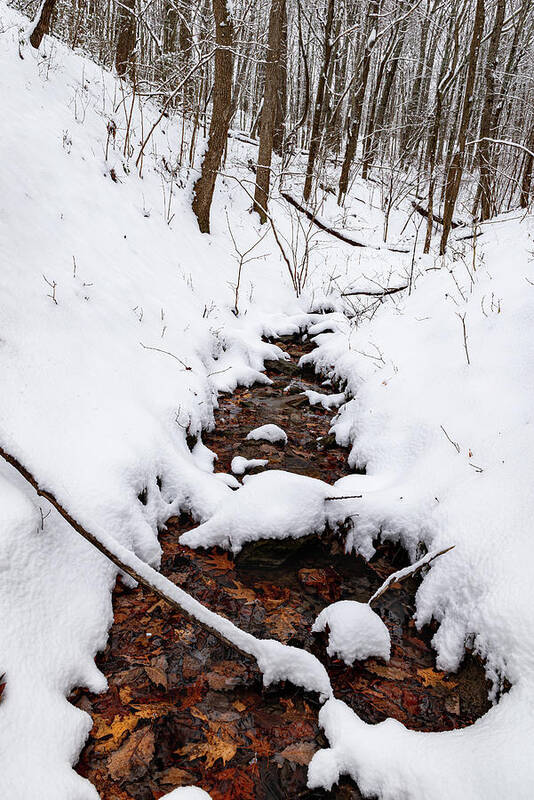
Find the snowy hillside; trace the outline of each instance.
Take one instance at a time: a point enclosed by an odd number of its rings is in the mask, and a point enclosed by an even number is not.
[[[380,242],[384,216],[369,207],[356,230],[372,248],[354,248],[311,226],[306,235],[295,210],[277,196],[273,214],[298,263],[304,235],[313,236],[307,281],[299,298],[271,231],[264,237],[242,185],[251,146],[233,139],[225,171],[233,176],[217,185],[212,236],[200,234],[190,207],[193,174],[171,181],[162,160],[172,165],[179,142],[178,124],[170,117],[154,132],[140,175],[134,164],[143,133],[159,115],[156,107],[133,108],[131,123],[117,78],[50,38],[39,53],[18,42],[26,20],[0,3],[1,186],[0,213],[0,446],[18,458],[79,522],[97,535],[109,536],[153,567],[159,567],[158,533],[170,516],[189,511],[199,524],[182,543],[239,550],[246,541],[321,533],[328,526],[347,530],[346,549],[371,559],[377,539],[400,541],[414,562],[424,550],[455,549],[432,564],[417,593],[417,625],[440,622],[434,641],[439,669],[455,671],[467,648],[483,657],[495,704],[485,716],[467,729],[436,733],[412,732],[393,720],[370,726],[325,688],[320,718],[330,746],[315,753],[309,768],[309,787],[330,789],[342,774],[350,774],[366,797],[418,800],[532,798],[534,783],[534,623],[530,608],[534,505],[533,351],[534,319],[533,217],[510,213],[480,227],[475,252],[471,240],[454,242],[447,258],[419,254],[409,200],[391,214],[390,238],[402,252],[392,252]],[[93,658],[105,645],[113,617],[111,593],[118,571],[64,522],[9,465],[0,459],[0,673],[7,682],[0,704],[0,796],[9,800],[83,800],[97,797],[96,789],[73,770],[93,721],[65,698],[77,685],[104,692],[106,683]],[[350,448],[350,466],[366,467],[366,475],[350,474],[335,484],[273,471],[249,478],[234,492],[235,477],[213,471],[212,454],[202,446],[202,431],[212,428],[218,393],[264,381],[264,361],[285,356],[264,338],[306,330],[318,345],[305,359],[342,386],[331,405],[342,403],[332,426],[338,441]],[[273,645],[258,658],[264,675],[317,689],[317,661],[310,656],[310,679],[297,673],[304,662]],[[375,288],[408,286],[378,305],[346,292]],[[342,224],[331,195],[320,209],[331,225]],[[236,301],[239,254],[254,245],[254,260],[245,264]],[[360,497],[327,503],[328,495]]]

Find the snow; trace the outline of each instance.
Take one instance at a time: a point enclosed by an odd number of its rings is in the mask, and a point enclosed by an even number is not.
[[[269,463],[267,459],[247,459],[241,456],[236,456],[232,459],[231,466],[231,471],[236,475],[243,475],[248,470],[259,467],[264,467]]]
[[[336,408],[346,401],[345,393],[329,394],[322,393],[312,390],[306,390],[302,393],[308,398],[311,406],[319,404],[325,409],[330,410]]]
[[[162,796],[160,800],[210,800],[212,795],[197,787],[189,786],[187,787],[180,787]]]
[[[249,432],[247,436],[247,440],[262,440],[274,443],[282,442],[283,444],[287,443],[287,434],[277,424],[265,424]]]
[[[484,227],[475,258],[469,244],[456,241],[447,259],[415,255],[413,292],[399,292],[367,314],[371,299],[341,297],[347,287],[403,286],[409,273],[414,227],[406,226],[407,209],[393,209],[389,223],[391,240],[409,244],[409,255],[383,250],[380,240],[385,215],[374,207],[373,188],[356,180],[342,221],[334,198],[327,197],[320,210],[323,222],[374,245],[357,249],[315,230],[320,247],[310,254],[310,283],[297,301],[270,235],[262,243],[262,257],[245,269],[239,316],[232,314],[236,271],[224,208],[239,243],[250,247],[261,234],[237,188],[217,188],[211,237],[199,235],[189,204],[194,171],[182,170],[185,190],[171,194],[160,156],[166,153],[175,165],[179,125],[164,119],[146,151],[142,179],[122,155],[126,125],[114,76],[46,37],[39,55],[24,45],[19,59],[19,29],[28,22],[0,2],[0,90],[2,97],[2,197],[0,201],[0,369],[0,441],[87,527],[124,560],[257,659],[266,683],[287,679],[327,699],[319,715],[329,744],[315,755],[309,767],[309,786],[330,788],[344,773],[353,776],[364,795],[386,800],[499,799],[530,800],[534,783],[534,618],[531,612],[534,502],[533,350],[532,217],[509,215]],[[416,624],[439,623],[433,640],[439,669],[457,670],[467,645],[484,659],[496,703],[484,717],[465,729],[432,734],[412,731],[392,720],[369,726],[333,695],[325,669],[310,653],[253,637],[197,603],[156,572],[161,552],[156,535],[170,515],[189,511],[199,524],[180,539],[191,546],[224,546],[236,552],[248,541],[319,534],[327,527],[347,526],[346,549],[370,559],[379,538],[403,544],[411,561],[454,544],[454,550],[432,562],[416,596]],[[65,700],[73,687],[107,688],[93,658],[105,646],[112,619],[111,592],[118,570],[78,535],[3,462],[0,466],[0,672],[7,675],[0,711],[0,796],[20,800],[95,800],[97,791],[72,769],[91,727],[90,717]],[[334,485],[276,470],[245,478],[242,486],[230,475],[214,472],[215,461],[200,435],[212,427],[218,393],[269,381],[262,371],[265,360],[285,357],[279,347],[262,339],[297,332],[315,323],[308,331],[319,347],[304,358],[345,391],[332,428],[338,442],[350,448],[349,466],[366,469],[366,475],[349,474]],[[333,652],[347,658],[378,634],[378,621],[342,601],[321,612]],[[273,202],[277,223],[289,242],[295,211]],[[232,139],[227,169],[239,169],[249,146]],[[135,108],[130,141],[138,148],[142,121]],[[117,140],[105,155],[108,121],[117,122]],[[308,397],[334,408],[336,394]],[[159,112],[144,106],[145,131]],[[505,679],[513,688],[500,697]]]
[[[238,554],[245,543],[262,539],[300,538],[312,533],[320,533],[326,525],[325,499],[332,487],[317,479],[278,470],[270,470],[257,475],[245,476],[242,488],[225,497],[208,521],[180,536],[180,543],[192,547],[210,547],[216,545]]]
[[[212,426],[218,392],[268,380],[262,372],[264,360],[284,357],[281,350],[261,337],[296,333],[307,319],[275,260],[258,260],[246,273],[242,315],[232,314],[236,270],[223,213],[212,237],[201,236],[189,206],[188,189],[171,197],[175,226],[167,224],[162,187],[169,192],[158,154],[178,151],[178,125],[164,120],[145,156],[142,180],[123,157],[125,126],[120,87],[114,76],[47,37],[39,53],[24,45],[19,59],[19,31],[28,21],[0,2],[0,9],[0,92],[2,96],[2,197],[0,201],[0,294],[2,391],[0,395],[0,441],[88,529],[148,567],[159,565],[158,531],[173,514],[190,511],[198,521],[206,520],[231,492],[236,478],[218,476],[199,434]],[[92,725],[89,715],[68,703],[66,697],[77,685],[102,692],[107,685],[93,658],[105,646],[112,619],[111,593],[118,570],[78,535],[3,461],[0,465],[0,615],[0,673],[7,673],[0,715],[0,796],[20,800],[95,800],[96,790],[72,769]],[[244,202],[231,208],[233,232],[240,242],[253,237]],[[117,122],[117,140],[105,158],[108,120]],[[136,108],[132,122],[132,143],[139,143],[141,121]],[[145,130],[159,112],[144,107]],[[198,441],[191,453],[186,436]],[[118,183],[109,177],[114,168]]]
[[[366,468],[366,475],[350,475],[335,484],[336,495],[361,494],[363,498],[329,503],[330,525],[354,512],[345,546],[370,557],[377,537],[402,543],[416,562],[422,545],[431,552],[455,545],[455,549],[434,561],[416,596],[418,627],[434,619],[440,624],[433,640],[439,669],[456,671],[468,645],[486,661],[487,676],[493,681],[493,699],[498,700],[504,677],[514,686],[482,719],[464,730],[434,734],[417,734],[390,720],[372,727],[335,700],[320,713],[331,748],[316,756],[310,767],[310,786],[327,786],[345,772],[357,777],[362,793],[385,798],[471,798],[530,797],[534,778],[531,759],[534,724],[530,711],[534,698],[534,625],[529,600],[534,543],[530,532],[534,508],[531,489],[534,472],[531,398],[534,388],[534,361],[531,345],[534,330],[531,291],[532,216],[521,222],[509,218],[487,228],[472,274],[472,250],[459,251],[454,259],[421,262],[415,292],[379,308],[372,321],[355,328],[339,313],[312,329],[319,347],[304,359],[345,383],[352,399],[341,408],[332,426],[338,441],[351,447],[350,464]],[[460,314],[465,314],[470,365],[466,358]]]
[[[321,611],[314,623],[312,628],[312,632],[321,632],[328,628],[329,634],[327,652],[332,657],[338,656],[349,666],[353,664],[355,660],[364,660],[369,657],[374,656],[388,662],[390,657],[391,644],[388,630],[384,623],[379,616],[368,604],[355,601],[345,600],[331,604]]]

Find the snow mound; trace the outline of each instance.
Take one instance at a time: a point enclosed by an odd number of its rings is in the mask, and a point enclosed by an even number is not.
[[[263,674],[263,682],[266,687],[278,681],[287,680],[309,691],[319,692],[321,703],[333,696],[329,676],[324,667],[315,656],[302,649],[284,645],[275,640],[263,640],[258,648],[257,659],[258,665]]]
[[[347,400],[345,393],[328,394],[319,392],[312,390],[306,390],[302,393],[307,397],[309,402],[312,406],[320,404],[324,409],[329,410],[338,407]]]
[[[262,440],[274,443],[280,442],[287,443],[287,435],[284,430],[275,424],[267,424],[250,431],[246,438],[248,440]]]
[[[355,660],[362,660],[374,656],[389,661],[391,648],[389,631],[379,615],[375,613],[367,603],[346,600],[334,603],[323,609],[317,617],[312,628],[312,632],[321,632],[329,628],[329,638],[327,653],[331,656],[338,656],[349,666],[353,664]]]
[[[180,787],[175,789],[161,797],[160,800],[211,800],[211,795],[198,787],[190,786],[185,787]]]
[[[236,475],[243,475],[248,470],[253,468],[266,466],[269,463],[267,459],[247,459],[241,456],[236,456],[232,459],[231,466],[231,471]]]
[[[216,545],[238,553],[246,542],[268,539],[298,538],[323,531],[326,523],[325,498],[331,489],[329,485],[317,479],[278,470],[271,470],[252,476],[247,476],[242,487],[224,498],[211,518],[196,528],[183,534],[179,539],[182,544],[192,547],[210,547]]]

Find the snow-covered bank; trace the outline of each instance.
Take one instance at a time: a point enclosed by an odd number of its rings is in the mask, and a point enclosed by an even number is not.
[[[119,83],[110,75],[57,43],[45,42],[44,56],[25,47],[18,59],[18,28],[23,20],[0,4],[0,88],[3,100],[0,223],[0,365],[4,379],[0,396],[0,439],[89,529],[109,535],[149,564],[159,564],[158,529],[171,514],[189,509],[201,525],[182,539],[196,545],[219,543],[238,550],[246,540],[269,536],[301,536],[354,519],[346,545],[369,559],[377,536],[401,541],[415,560],[421,547],[456,548],[432,566],[417,595],[417,622],[441,622],[435,641],[440,667],[455,670],[468,644],[485,658],[498,695],[504,677],[513,687],[484,718],[466,730],[440,734],[416,734],[391,721],[369,727],[336,699],[328,700],[320,715],[331,746],[314,757],[309,784],[329,787],[343,773],[351,774],[366,793],[384,798],[528,798],[533,786],[534,624],[530,615],[534,457],[531,404],[534,385],[531,221],[506,220],[487,227],[474,262],[470,245],[452,261],[416,260],[414,293],[400,292],[378,308],[373,320],[355,327],[342,312],[351,308],[339,295],[351,287],[402,286],[411,259],[374,249],[357,253],[319,233],[314,240],[307,297],[297,300],[271,238],[264,238],[260,259],[247,266],[235,317],[237,268],[232,239],[245,249],[259,236],[257,221],[247,213],[249,197],[219,186],[212,237],[200,236],[190,209],[190,180],[172,195],[160,153],[175,159],[178,129],[170,118],[156,133],[140,179],[127,156],[125,109]],[[104,645],[112,618],[110,593],[116,571],[84,542],[4,464],[0,464],[0,672],[8,676],[0,710],[0,794],[10,800],[95,798],[95,790],[71,770],[92,722],[64,699],[72,687],[106,688],[93,656]],[[319,348],[307,359],[343,383],[350,400],[342,406],[334,426],[339,441],[352,448],[351,464],[367,467],[367,474],[348,476],[332,487],[321,481],[272,472],[250,478],[234,495],[235,477],[214,475],[212,454],[199,442],[190,450],[187,438],[212,425],[217,392],[261,380],[264,359],[281,357],[279,349],[262,341],[262,335],[295,332],[315,306],[339,309],[314,327]],[[272,642],[262,665],[269,678],[287,652]],[[278,223],[290,242],[297,225],[281,205],[272,202]],[[332,407],[346,396],[308,393],[308,400]],[[140,119],[134,108],[129,145],[139,147]],[[326,503],[328,495],[363,497]],[[337,213],[329,197],[324,214]],[[230,155],[228,170],[242,168]],[[284,674],[299,665],[291,659]]]
[[[378,311],[372,322],[355,329],[340,314],[315,327],[319,347],[306,359],[342,380],[355,398],[342,407],[333,427],[339,441],[351,446],[351,463],[366,467],[367,476],[348,476],[335,486],[343,494],[363,494],[362,500],[347,501],[345,510],[335,506],[341,518],[357,509],[346,545],[369,558],[375,536],[402,542],[415,559],[420,542],[436,550],[455,543],[455,549],[434,563],[417,594],[417,621],[420,626],[434,618],[441,624],[434,638],[439,668],[455,671],[467,645],[484,657],[497,699],[503,678],[513,687],[484,718],[466,730],[437,734],[414,734],[391,720],[376,726],[366,725],[338,701],[329,701],[320,714],[332,749],[316,754],[310,768],[310,786],[329,786],[342,773],[352,774],[364,792],[384,798],[531,798],[534,785],[534,620],[531,612],[534,502],[534,436],[532,404],[534,389],[534,276],[531,253],[534,228],[532,217],[485,226],[484,242],[473,272],[471,249],[420,279],[414,294]]]
[[[125,118],[119,85],[112,76],[50,39],[39,54],[27,46],[18,56],[18,30],[26,21],[0,5],[0,91],[3,106],[1,127],[0,276],[0,441],[90,530],[111,535],[145,561],[159,564],[158,526],[179,509],[190,509],[199,520],[207,518],[231,489],[190,452],[186,439],[212,424],[217,391],[261,380],[264,358],[278,358],[279,348],[261,342],[262,333],[297,330],[300,308],[284,281],[275,279],[277,264],[260,261],[249,269],[242,302],[251,312],[238,318],[232,313],[236,267],[227,239],[199,235],[186,192],[176,197],[174,227],[167,225],[159,162],[146,158],[143,179],[125,172],[124,146]],[[75,685],[104,690],[105,680],[94,664],[95,653],[105,645],[112,614],[110,593],[116,570],[78,536],[3,462],[0,466],[0,609],[3,621],[0,636],[0,674],[7,673],[0,711],[0,796],[7,799],[96,797],[95,789],[71,769],[92,725],[89,716],[69,704],[64,698]],[[170,122],[168,134],[159,133],[154,146],[171,148],[178,134]],[[108,122],[117,121],[116,139],[108,137]],[[234,236],[240,241],[239,215],[235,215]],[[138,119],[134,117],[132,137],[139,136]]]

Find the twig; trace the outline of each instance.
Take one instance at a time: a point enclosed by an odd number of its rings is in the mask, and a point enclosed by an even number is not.
[[[460,447],[458,443],[451,439],[444,427],[440,425],[441,428],[446,437],[450,443],[454,446],[458,453],[460,453]]]
[[[186,364],[178,357],[172,353],[168,351],[155,347],[147,346],[140,342],[141,346],[145,349],[154,351],[162,353],[170,356],[179,362],[187,372],[192,370],[192,368]]]
[[[341,500],[354,499],[360,499],[364,496],[362,495],[354,495],[350,496],[335,496],[325,497],[325,501]]]
[[[379,250],[386,249],[393,252],[408,253],[410,250],[385,246],[377,246],[360,242],[346,235],[335,229],[331,228],[323,222],[309,210],[303,206],[287,192],[281,191],[280,193],[283,198],[301,212],[318,227],[338,239],[354,247],[366,247]]]
[[[429,553],[410,566],[396,572],[390,575],[368,601],[369,606],[386,592],[393,583],[399,583],[416,573],[435,559],[455,548],[455,544],[449,547],[434,553]]]
[[[470,358],[468,348],[467,339],[468,339],[467,335],[465,319],[467,314],[461,314],[457,313],[457,315],[460,319],[462,324],[464,344],[465,353],[466,355],[467,364],[470,365]]]
[[[364,290],[360,291],[354,291],[341,293],[342,297],[361,295],[362,296],[369,296],[378,297],[390,295],[399,292],[408,288],[408,285],[398,287],[390,288],[386,288],[382,290],[378,291],[368,291]]]

